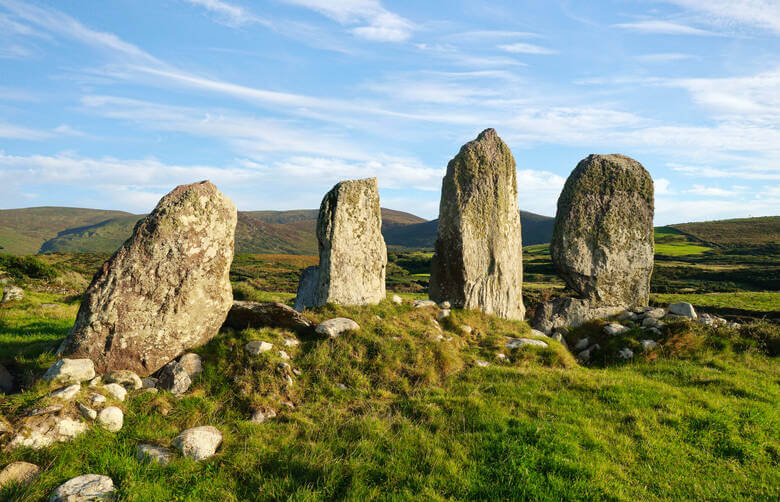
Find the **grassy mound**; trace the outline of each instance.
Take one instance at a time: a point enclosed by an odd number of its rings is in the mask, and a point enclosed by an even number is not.
[[[777,339],[776,325],[714,330],[687,322],[670,323],[657,349],[625,363],[608,357],[593,367],[580,367],[559,343],[547,339],[549,348],[505,349],[506,337],[530,336],[527,324],[501,320],[475,312],[455,310],[436,327],[437,308],[416,308],[387,302],[375,307],[328,307],[307,313],[315,322],[342,315],[356,320],[362,328],[335,339],[301,338],[296,346],[285,343],[296,335],[281,329],[226,330],[200,350],[205,370],[184,398],[177,399],[167,392],[135,395],[120,405],[126,412],[123,430],[113,434],[95,427],[75,441],[38,451],[20,450],[3,454],[0,467],[19,459],[42,465],[42,476],[28,488],[0,488],[0,500],[42,500],[58,485],[76,474],[97,473],[112,476],[122,500],[298,500],[347,499],[443,500],[604,499],[616,500],[703,499],[776,499],[780,494],[780,433],[778,361],[767,354]],[[25,299],[7,310],[0,324],[0,362],[31,376],[40,374],[55,360],[52,351],[72,321],[76,308],[51,294],[28,292]],[[146,442],[167,446],[183,428],[214,424],[225,439],[216,456],[198,463],[177,456],[166,467],[136,462],[135,445]],[[29,378],[25,392],[0,398],[0,414],[13,419],[51,389]],[[242,347],[250,340],[271,341],[274,350],[250,357]],[[275,409],[278,417],[259,425],[247,421],[256,409]],[[590,324],[570,336],[599,336],[601,325]]]

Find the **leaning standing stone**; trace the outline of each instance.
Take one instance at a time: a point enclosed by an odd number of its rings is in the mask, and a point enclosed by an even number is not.
[[[568,286],[593,305],[630,306],[643,306],[648,304],[650,278],[653,266],[654,242],[653,226],[654,200],[653,182],[650,175],[639,162],[622,155],[591,155],[579,163],[567,180],[558,201],[558,206],[550,249],[553,263]]]
[[[515,162],[510,150],[493,129],[486,129],[474,140],[464,145],[448,165],[442,188],[437,238],[434,256],[432,260],[429,293],[431,299],[437,302],[449,301],[453,307],[479,310],[508,319],[523,319],[525,311],[522,299],[522,257],[521,224],[518,210]]]
[[[237,215],[235,205],[208,181],[178,187],[162,199],[152,213],[137,224],[132,235],[98,272],[87,290],[75,323],[59,351],[63,354],[91,358],[100,372],[119,369],[129,369],[141,376],[147,376],[190,348],[204,344],[218,332],[232,303],[232,292],[229,280],[229,269],[232,262]]]

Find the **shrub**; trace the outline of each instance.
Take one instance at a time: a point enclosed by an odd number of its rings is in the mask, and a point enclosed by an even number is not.
[[[50,280],[56,278],[59,274],[53,266],[48,264],[33,256],[16,256],[0,254],[0,265],[10,275],[18,279],[30,278],[35,279],[45,279]]]

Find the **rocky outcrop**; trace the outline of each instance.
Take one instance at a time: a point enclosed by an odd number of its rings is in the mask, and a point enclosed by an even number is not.
[[[649,286],[653,265],[654,244],[653,229],[654,199],[653,182],[649,174],[639,162],[622,155],[591,155],[579,163],[567,180],[559,198],[553,235],[550,246],[552,260],[559,274],[570,288],[582,298],[597,306],[632,306],[647,305],[649,298]]]
[[[142,376],[148,376],[189,348],[204,344],[218,332],[232,303],[232,291],[229,279],[229,270],[233,256],[234,235],[237,218],[236,207],[209,182],[179,186],[161,200],[153,212],[137,224],[132,235],[98,272],[87,290],[75,323],[58,351],[63,354],[91,358],[100,372],[119,369],[131,370]]]
[[[312,323],[297,311],[282,303],[264,303],[244,301],[234,301],[225,321],[225,326],[237,329],[272,327],[282,328],[300,332],[310,332],[313,328]]]
[[[377,180],[373,178],[340,182],[324,196],[319,211],[317,229],[320,262],[316,270],[306,269],[302,275],[295,310],[329,303],[345,305],[358,305],[375,304],[385,299],[385,277],[387,261],[387,251],[381,232],[381,218]],[[313,279],[315,272],[317,277],[316,286],[312,292]]]
[[[438,231],[434,257],[432,261],[429,291],[430,298],[437,302],[449,301],[456,308],[477,309],[506,319],[523,319],[525,310],[522,301],[522,257],[521,224],[518,210],[515,162],[509,149],[493,129],[486,129],[474,140],[464,145],[458,154],[449,162],[442,186]]]

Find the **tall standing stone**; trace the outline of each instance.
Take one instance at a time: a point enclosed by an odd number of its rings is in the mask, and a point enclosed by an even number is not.
[[[648,305],[650,276],[653,268],[654,242],[653,222],[654,206],[653,179],[640,163],[624,155],[612,154],[608,155],[590,155],[579,163],[567,180],[559,199],[550,251],[555,267],[568,286],[593,305],[639,306]]]
[[[429,290],[430,298],[437,302],[449,301],[454,307],[480,310],[506,319],[523,319],[525,311],[522,299],[522,256],[521,223],[518,210],[515,162],[510,150],[493,129],[486,129],[474,140],[464,145],[459,152],[449,163],[443,180],[437,239],[431,267]]]
[[[385,279],[387,260],[386,246],[381,231],[381,218],[377,180],[372,178],[339,182],[324,197],[319,210],[317,229],[320,262],[317,268],[308,267],[302,275],[295,307],[299,310],[305,307],[318,306],[328,303],[347,305],[375,304],[386,298]]]
[[[206,343],[218,332],[232,304],[232,291],[229,279],[229,271],[233,256],[237,212],[235,206],[208,181],[178,187],[161,199],[154,211],[136,225],[132,235],[96,274],[84,297],[74,325],[59,350],[61,354],[92,359],[98,372],[126,369],[143,376],[151,374],[188,349]]]

